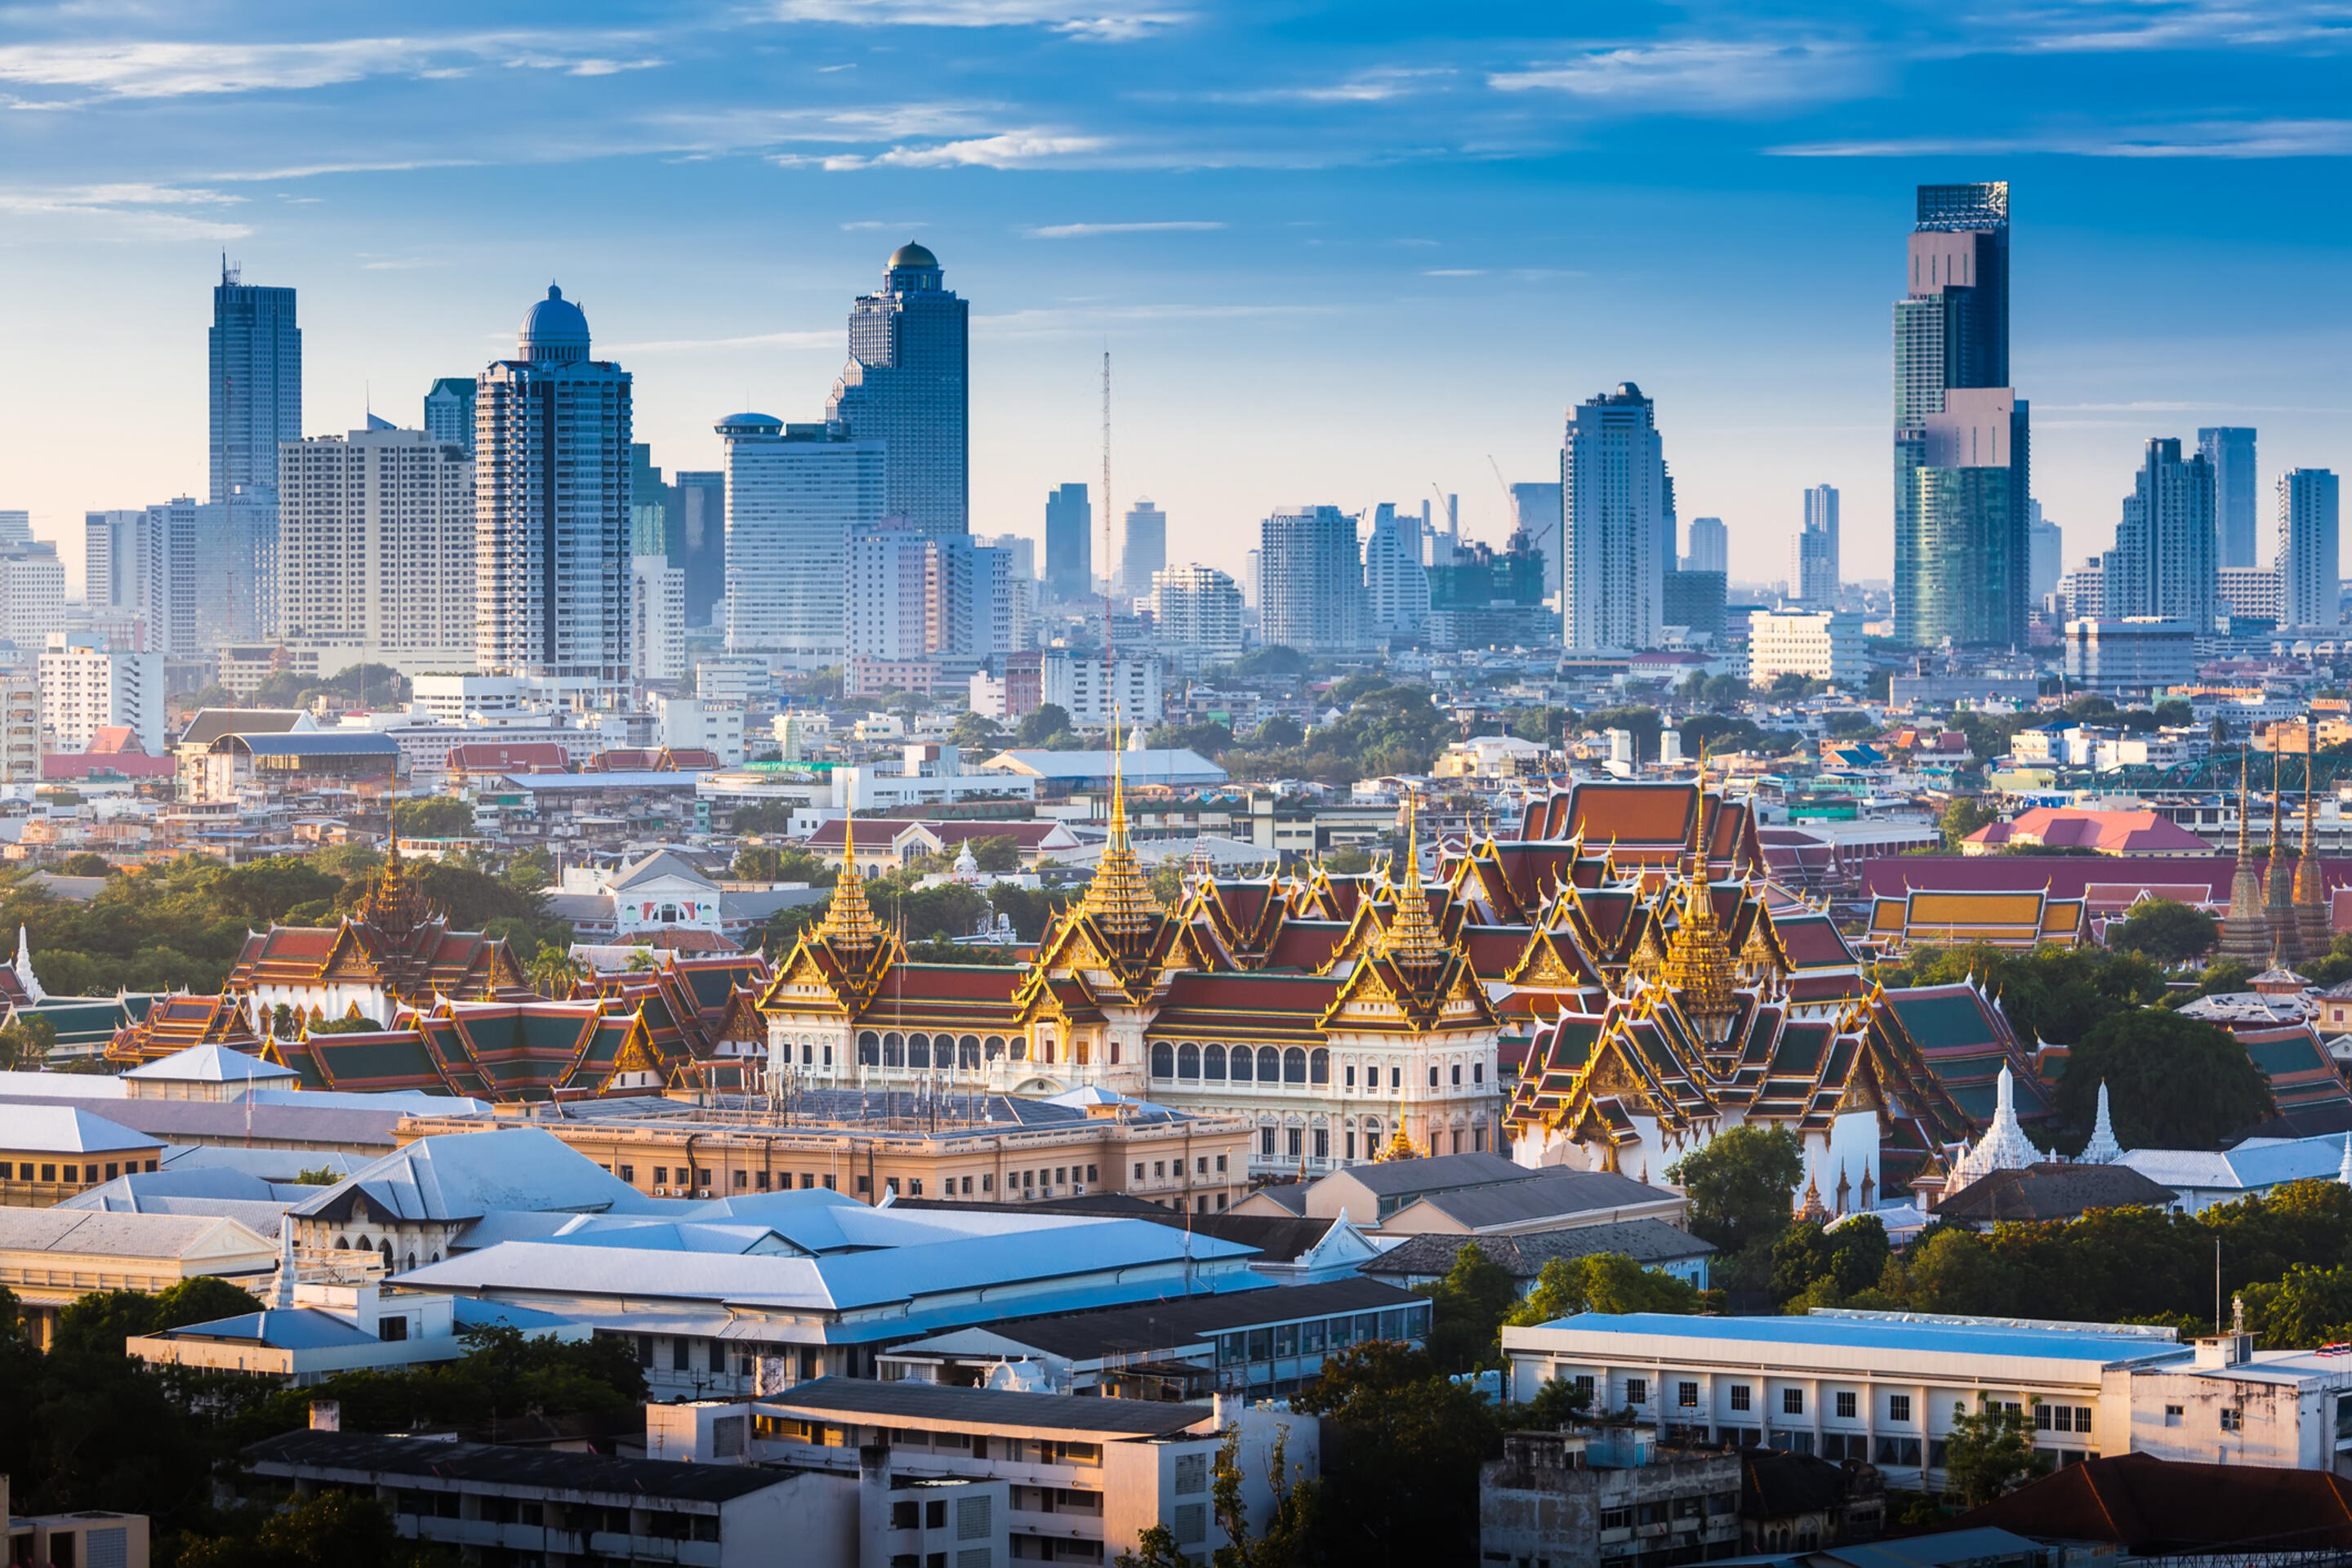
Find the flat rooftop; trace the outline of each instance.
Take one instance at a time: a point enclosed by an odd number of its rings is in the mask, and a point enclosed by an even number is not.
[[[849,1421],[906,1428],[961,1431],[1012,1436],[1040,1430],[1087,1435],[1116,1440],[1167,1436],[1214,1419],[1209,1405],[1034,1393],[961,1388],[914,1381],[890,1383],[830,1377],[802,1384],[782,1395],[759,1401],[761,1410],[821,1420]]]
[[[424,1481],[531,1487],[578,1495],[719,1503],[766,1489],[789,1478],[789,1470],[625,1459],[543,1449],[353,1433],[299,1430],[268,1438],[243,1450],[247,1462],[415,1479]]]
[[[1824,1350],[2001,1357],[2117,1363],[2189,1358],[2190,1346],[2150,1334],[2133,1334],[2119,1325],[2104,1333],[2105,1325],[2031,1324],[2013,1321],[1838,1316],[1696,1317],[1657,1313],[1606,1314],[1586,1312],[1554,1320],[1537,1328],[1584,1334],[1742,1343],[1759,1347],[1796,1346]]]

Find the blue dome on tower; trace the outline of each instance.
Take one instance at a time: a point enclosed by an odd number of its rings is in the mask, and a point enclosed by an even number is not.
[[[534,363],[585,361],[590,348],[590,331],[583,313],[577,305],[564,299],[559,287],[551,284],[546,298],[533,305],[523,319],[519,336],[519,358]]]

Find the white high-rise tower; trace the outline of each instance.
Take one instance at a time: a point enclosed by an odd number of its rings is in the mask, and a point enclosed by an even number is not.
[[[1579,404],[1569,415],[1562,454],[1563,627],[1564,645],[1572,651],[1638,651],[1657,646],[1663,623],[1664,575],[1675,555],[1673,512],[1654,404],[1632,383]]]

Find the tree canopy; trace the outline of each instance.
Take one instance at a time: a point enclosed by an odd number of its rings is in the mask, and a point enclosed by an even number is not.
[[[2140,952],[2167,963],[2184,963],[2213,949],[2220,938],[2219,921],[2202,910],[2171,900],[2147,899],[2134,906],[2124,922],[2108,930],[2106,941],[2112,950]]]
[[[2137,1008],[2113,1014],[2096,1024],[2074,1045],[2055,1095],[2058,1111],[2069,1125],[2087,1132],[2095,1118],[2097,1085],[2106,1083],[2116,1137],[2128,1148],[2209,1149],[2275,1112],[2268,1079],[2252,1060],[2245,1047],[2224,1028],[2165,1009]]]
[[[1689,1202],[1690,1230],[1727,1253],[1740,1253],[1759,1244],[1768,1245],[1790,1220],[1790,1195],[1804,1173],[1801,1150],[1793,1135],[1779,1124],[1745,1123],[1724,1131],[1664,1172],[1667,1180],[1684,1188]]]
[[[1495,1412],[1474,1389],[1442,1376],[1428,1353],[1391,1341],[1357,1343],[1328,1359],[1319,1376],[1291,1397],[1292,1410],[1336,1423],[1344,1429],[1344,1463],[1328,1467],[1320,1499],[1327,1520],[1326,1549],[1332,1560],[1361,1563],[1419,1564],[1463,1560],[1464,1543],[1476,1541],[1478,1529],[1478,1466],[1500,1452],[1501,1426]]]

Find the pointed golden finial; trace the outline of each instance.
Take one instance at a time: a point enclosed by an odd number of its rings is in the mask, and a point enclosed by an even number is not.
[[[1441,963],[1452,952],[1429,916],[1427,897],[1419,874],[1417,847],[1417,795],[1407,790],[1408,846],[1403,886],[1396,890],[1397,911],[1391,928],[1381,938],[1382,946],[1391,958],[1404,965],[1429,966]]]
[[[1109,732],[1112,760],[1109,829],[1106,846],[1082,906],[1108,936],[1121,942],[1135,940],[1149,932],[1162,911],[1138,861],[1129,838],[1124,805],[1118,714],[1116,707]]]
[[[882,931],[863,888],[862,879],[854,853],[854,807],[845,820],[844,862],[825,917],[817,928],[817,936],[837,949],[864,951],[879,943]]]

